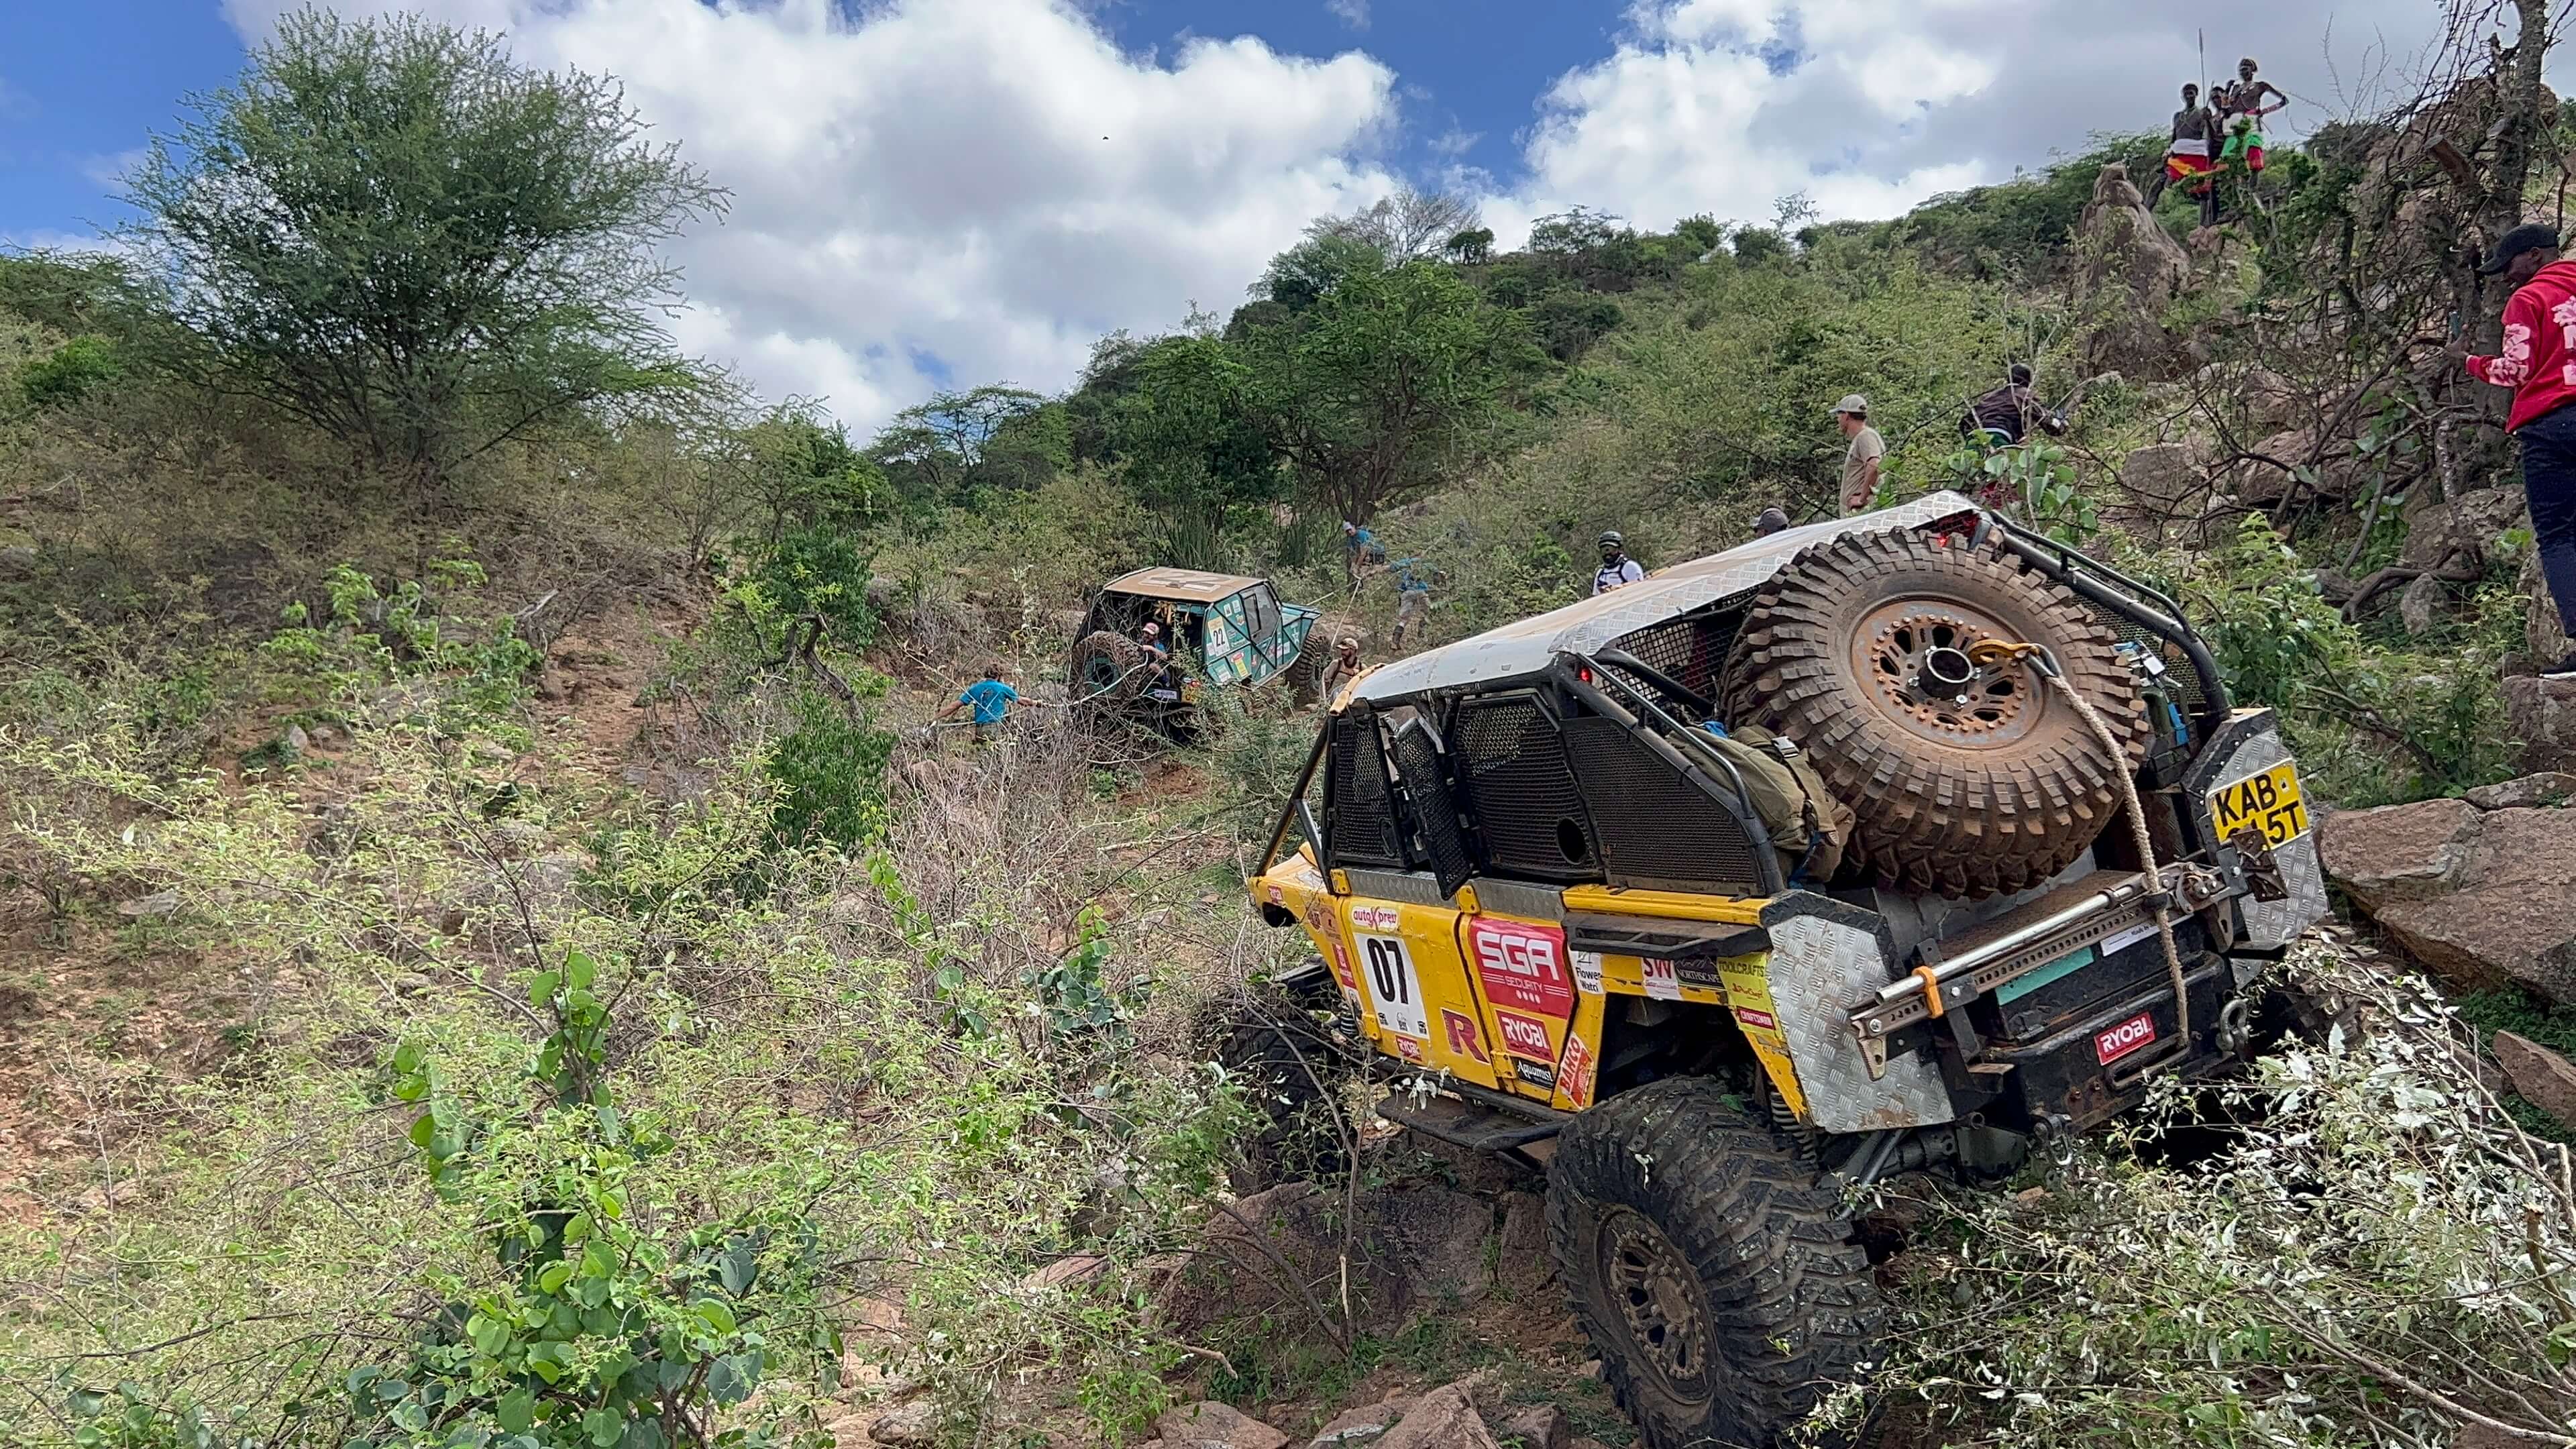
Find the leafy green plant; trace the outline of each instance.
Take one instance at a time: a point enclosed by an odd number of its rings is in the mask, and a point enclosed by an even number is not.
[[[897,737],[872,725],[817,688],[802,688],[793,693],[790,704],[795,727],[772,743],[764,769],[780,788],[772,817],[773,839],[786,847],[821,843],[852,852],[877,839],[884,825],[883,774]],[[869,670],[857,683],[863,697],[881,696],[891,682]]]
[[[449,1089],[433,1052],[407,1041],[390,1056],[390,1096],[421,1107],[408,1136],[442,1195],[472,1205],[489,1232],[499,1276],[467,1284],[403,1363],[358,1365],[342,1377],[354,1449],[471,1445],[505,1449],[662,1449],[675,1445],[763,1446],[814,1441],[768,1423],[725,1425],[721,1417],[751,1397],[784,1344],[836,1356],[839,1338],[816,1300],[812,1225],[777,1208],[689,1224],[634,1194],[635,1170],[674,1145],[661,1124],[622,1112],[607,1069],[611,1015],[596,961],[578,950],[528,980],[527,999],[553,1025],[524,1072],[534,1100],[517,1112],[484,1112]]]
[[[19,371],[18,384],[22,400],[32,408],[65,407],[81,400],[97,388],[119,382],[127,371],[112,342],[103,336],[85,335],[70,339],[44,357],[32,361]]]
[[[489,581],[479,564],[450,558],[431,565],[432,584],[405,579],[388,594],[365,572],[345,563],[335,567],[325,580],[327,615],[317,624],[304,602],[291,603],[284,611],[285,626],[261,645],[261,653],[284,670],[300,691],[339,701],[395,679],[423,679],[438,685],[440,723],[451,730],[509,720],[529,695],[528,675],[543,661],[536,648],[517,636],[515,621],[509,617],[471,618],[452,612],[451,605],[469,603]]]

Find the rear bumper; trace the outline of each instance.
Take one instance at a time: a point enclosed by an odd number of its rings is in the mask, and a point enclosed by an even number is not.
[[[1987,1060],[2013,1065],[2009,1090],[2035,1125],[2058,1117],[2063,1130],[2081,1131],[2141,1102],[2152,1077],[2170,1072],[2197,1077],[2241,1061],[2241,1006],[2230,1010],[2237,993],[2237,973],[2225,958],[2203,954],[2185,976],[2191,1007],[2191,1038],[2186,1044],[2177,1038],[2178,1014],[2168,978],[2161,978],[2067,1023],[2048,1036],[2021,1045],[1997,1046]]]

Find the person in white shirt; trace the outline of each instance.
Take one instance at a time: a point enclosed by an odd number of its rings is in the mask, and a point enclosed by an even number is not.
[[[1591,592],[1596,595],[1642,580],[1644,573],[1642,566],[1625,554],[1623,536],[1616,530],[1602,532],[1598,539],[1602,562],[1594,577]]]

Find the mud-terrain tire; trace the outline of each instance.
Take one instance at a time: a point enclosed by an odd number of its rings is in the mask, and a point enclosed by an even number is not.
[[[1852,852],[1891,887],[1959,899],[2025,890],[2067,868],[2117,816],[2121,803],[2115,774],[2135,768],[2149,741],[2140,694],[2112,634],[2070,592],[1995,545],[1977,549],[1907,530],[1847,535],[1802,551],[1762,588],[1729,657],[1724,690],[1730,722],[1761,725],[1806,749],[1829,790],[1856,812]],[[2110,757],[2067,701],[2027,666],[2009,663],[1971,671],[1967,683],[1934,687],[1935,669],[1959,672],[1966,647],[1988,639],[2044,645],[2121,741],[2120,758]]]
[[[1229,1172],[1230,1184],[1241,1195],[1292,1179],[1329,1177],[1348,1165],[1336,1126],[1335,1093],[1355,1074],[1355,1040],[1317,1017],[1338,1005],[1334,979],[1319,963],[1316,970],[1285,982],[1259,983],[1212,1004],[1208,1019],[1214,1058],[1239,1084],[1258,1124],[1239,1143],[1241,1166]]]
[[[1138,697],[1146,687],[1146,672],[1142,669],[1143,649],[1137,642],[1113,631],[1099,630],[1083,637],[1075,646],[1069,686],[1072,699],[1081,703],[1124,703]]]
[[[1834,1187],[1819,1183],[1816,1166],[1727,1099],[1721,1083],[1672,1077],[1619,1095],[1580,1116],[1561,1135],[1548,1172],[1547,1219],[1550,1241],[1578,1323],[1600,1354],[1605,1379],[1651,1449],[1773,1445],[1838,1386],[1857,1380],[1876,1355],[1887,1314],[1864,1249]]]

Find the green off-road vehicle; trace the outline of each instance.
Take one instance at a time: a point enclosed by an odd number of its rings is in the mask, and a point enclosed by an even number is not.
[[[1070,696],[1099,710],[1142,722],[1177,740],[1193,736],[1201,692],[1207,684],[1254,689],[1278,679],[1299,690],[1311,686],[1315,664],[1302,647],[1320,611],[1282,602],[1267,579],[1165,567],[1138,570],[1110,582],[1094,596],[1077,631],[1069,669]],[[1160,660],[1141,640],[1148,622],[1155,624]]]
[[[1249,888],[1264,920],[1307,930],[1319,954],[1306,979],[1377,1053],[1413,1071],[1378,1112],[1431,1136],[1545,1165],[1552,1251],[1609,1382],[1655,1448],[1768,1444],[1873,1358],[1886,1313],[1846,1207],[1852,1186],[1927,1169],[1988,1181],[2141,1103],[2153,1078],[2227,1072],[2252,1052],[2264,966],[2328,909],[2297,773],[2268,710],[2231,710],[2214,661],[2169,597],[1944,492],[1894,508],[1790,530],[1372,672],[1340,694]]]

